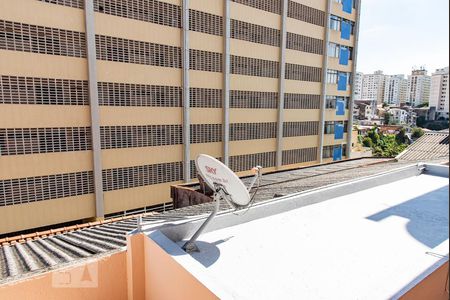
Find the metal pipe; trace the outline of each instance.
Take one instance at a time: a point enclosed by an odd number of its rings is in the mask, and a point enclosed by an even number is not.
[[[220,201],[222,198],[222,191],[219,191],[214,194],[214,198],[215,204],[214,209],[212,212],[206,220],[195,233],[187,243],[182,247],[187,253],[198,252],[199,252],[199,248],[198,247],[195,243],[198,238],[213,219],[215,217],[219,210],[220,206]]]
[[[250,192],[252,188],[253,188],[256,183],[256,182],[260,180],[262,176],[262,171],[263,167],[262,166],[258,166],[254,168],[253,167],[253,171],[255,171],[255,175],[250,184],[247,188],[248,191]]]
[[[94,8],[92,0],[85,0],[85,22],[86,30],[87,52],[89,83],[90,115],[91,113],[91,134],[92,140],[93,162],[94,185],[95,189],[96,213],[96,217],[100,219],[104,219],[104,207],[103,186],[102,163],[101,151],[100,132],[100,118],[98,94],[97,69],[96,49],[95,32],[95,27]]]

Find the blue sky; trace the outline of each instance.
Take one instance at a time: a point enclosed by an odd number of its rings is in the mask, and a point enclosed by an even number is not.
[[[438,68],[449,66],[449,0],[362,0],[362,8],[358,71],[369,73],[378,70],[383,70],[387,74],[409,74],[414,66],[425,66],[429,72],[434,72]]]

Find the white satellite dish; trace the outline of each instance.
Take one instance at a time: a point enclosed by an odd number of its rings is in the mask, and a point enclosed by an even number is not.
[[[215,208],[211,214],[187,243],[182,247],[188,253],[200,251],[194,243],[212,219],[214,218],[218,211],[220,206],[220,200],[225,200],[236,209],[245,208],[251,206],[252,200],[249,192],[256,182],[260,182],[262,166],[253,168],[255,175],[254,179],[248,189],[236,174],[220,161],[208,155],[202,154],[196,158],[196,166],[198,173],[209,187],[214,191]]]
[[[237,207],[245,207],[249,204],[251,200],[249,192],[247,188],[235,173],[229,169],[226,165],[214,158],[208,155],[200,154],[196,160],[196,167],[199,174],[205,181],[208,186],[214,191],[216,191],[218,187],[222,187],[228,195],[228,200]]]

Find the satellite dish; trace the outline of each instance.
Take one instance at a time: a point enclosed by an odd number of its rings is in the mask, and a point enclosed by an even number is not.
[[[220,161],[208,155],[202,154],[196,158],[196,167],[199,174],[204,179],[206,183],[213,191],[217,191],[217,187],[222,187],[227,194],[227,198],[236,208],[248,206],[251,200],[249,192],[246,187],[236,174]]]
[[[215,216],[219,210],[220,204],[220,200],[225,200],[236,209],[251,207],[252,199],[249,192],[255,183],[260,182],[262,166],[253,168],[255,175],[254,179],[248,189],[235,173],[220,161],[208,155],[202,154],[196,158],[196,166],[198,173],[209,187],[214,191],[214,196],[215,206],[213,211],[204,223],[200,227],[191,238],[182,248],[188,253],[195,252],[199,252],[199,250],[195,243],[195,242],[202,232]]]

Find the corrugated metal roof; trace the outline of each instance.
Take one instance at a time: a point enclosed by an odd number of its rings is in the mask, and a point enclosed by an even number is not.
[[[450,153],[449,148],[449,131],[444,131],[442,132],[429,132],[424,135],[411,145],[403,152],[397,157],[398,160],[405,161],[416,161],[433,159],[440,158],[448,158]]]
[[[106,255],[116,252],[125,250],[127,233],[137,228],[137,217],[111,223],[98,225],[63,233],[58,233],[48,236],[9,245],[0,246],[0,284],[12,281],[72,264],[91,257]],[[333,164],[271,174],[264,176],[262,184],[256,198],[256,202],[273,199],[275,195],[286,195],[366,176],[372,175],[404,166],[412,162],[398,162],[390,160],[370,159],[361,159]],[[154,215],[149,215],[142,217],[145,223],[183,220],[193,216],[201,215],[210,212],[212,208],[211,202],[201,205],[193,206]],[[224,204],[220,210],[227,210],[230,208]]]

